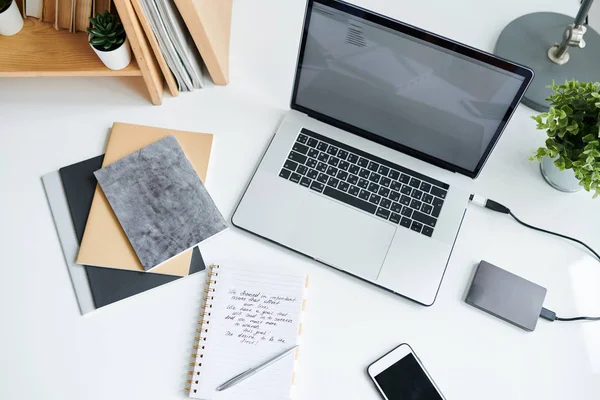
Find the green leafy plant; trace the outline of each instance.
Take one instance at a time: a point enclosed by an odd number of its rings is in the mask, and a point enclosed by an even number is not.
[[[547,147],[540,147],[531,158],[540,161],[545,156],[557,159],[553,162],[560,170],[571,169],[586,191],[594,192],[594,199],[600,195],[600,83],[591,83],[578,82],[573,80],[560,85],[553,83],[550,87],[554,92],[547,100],[552,104],[548,112],[532,117],[537,123],[537,129],[546,130],[548,138],[545,143]]]
[[[91,34],[90,37],[89,43],[97,49],[103,51],[109,51],[119,48],[124,42],[126,37],[123,25],[122,24],[117,16],[105,11],[104,14],[97,13],[95,17],[90,17],[89,19],[93,27],[86,29]]]
[[[13,0],[0,0],[0,13],[1,13],[8,9],[10,6]]]

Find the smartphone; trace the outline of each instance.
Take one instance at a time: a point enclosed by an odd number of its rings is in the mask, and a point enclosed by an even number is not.
[[[427,372],[419,359],[408,344],[402,344],[397,347],[374,362],[367,368],[367,372],[384,399],[389,400],[445,400],[441,392]]]

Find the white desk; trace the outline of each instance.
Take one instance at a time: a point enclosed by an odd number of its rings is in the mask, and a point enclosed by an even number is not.
[[[3,257],[0,284],[0,400],[35,399],[88,400],[125,399],[181,399],[204,278],[202,273],[108,307],[81,318],[39,177],[43,174],[102,153],[110,125],[118,121],[213,133],[216,137],[208,177],[208,188],[223,213],[229,218],[244,187],[288,105],[304,8],[304,0],[237,1],[234,6],[230,85],[165,99],[163,107],[153,107],[140,95],[144,89],[129,79],[0,79],[0,253]],[[208,262],[242,257],[253,263],[286,264],[306,271],[311,275],[308,309],[305,316],[304,339],[295,396],[298,400],[329,399],[379,399],[364,369],[373,360],[403,341],[413,346],[449,400],[562,399],[595,400],[600,396],[600,323],[548,323],[541,320],[535,333],[526,333],[463,303],[464,293],[475,265],[483,258],[549,288],[546,306],[565,316],[600,313],[600,265],[578,246],[522,228],[505,216],[470,205],[435,306],[426,309],[233,229],[226,248],[205,254]],[[478,193],[507,204],[522,219],[578,237],[600,250],[600,200],[593,201],[588,193],[562,194],[547,186],[529,155],[542,142],[545,134],[535,131],[530,109],[520,107],[475,185]],[[502,28],[517,16],[530,12],[548,10],[575,15],[577,0],[413,1],[359,0],[360,5],[490,51]]]

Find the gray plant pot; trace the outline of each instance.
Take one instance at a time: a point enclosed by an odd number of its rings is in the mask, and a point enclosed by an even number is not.
[[[556,158],[553,159],[549,157],[544,156],[540,164],[541,173],[547,183],[556,189],[565,192],[577,192],[583,188],[579,184],[579,180],[576,178],[573,169],[567,169],[562,171],[554,165],[554,161]]]

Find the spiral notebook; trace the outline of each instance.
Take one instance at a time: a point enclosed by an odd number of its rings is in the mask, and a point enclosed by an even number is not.
[[[218,392],[216,387],[238,374],[258,365],[299,343],[302,330],[302,317],[305,306],[305,296],[309,278],[306,274],[281,269],[249,268],[212,265],[208,274],[209,278],[204,299],[202,319],[199,323],[196,349],[192,365],[189,393],[192,398],[212,400],[246,399],[275,400],[290,399],[292,390],[299,350],[247,379],[228,389]]]

